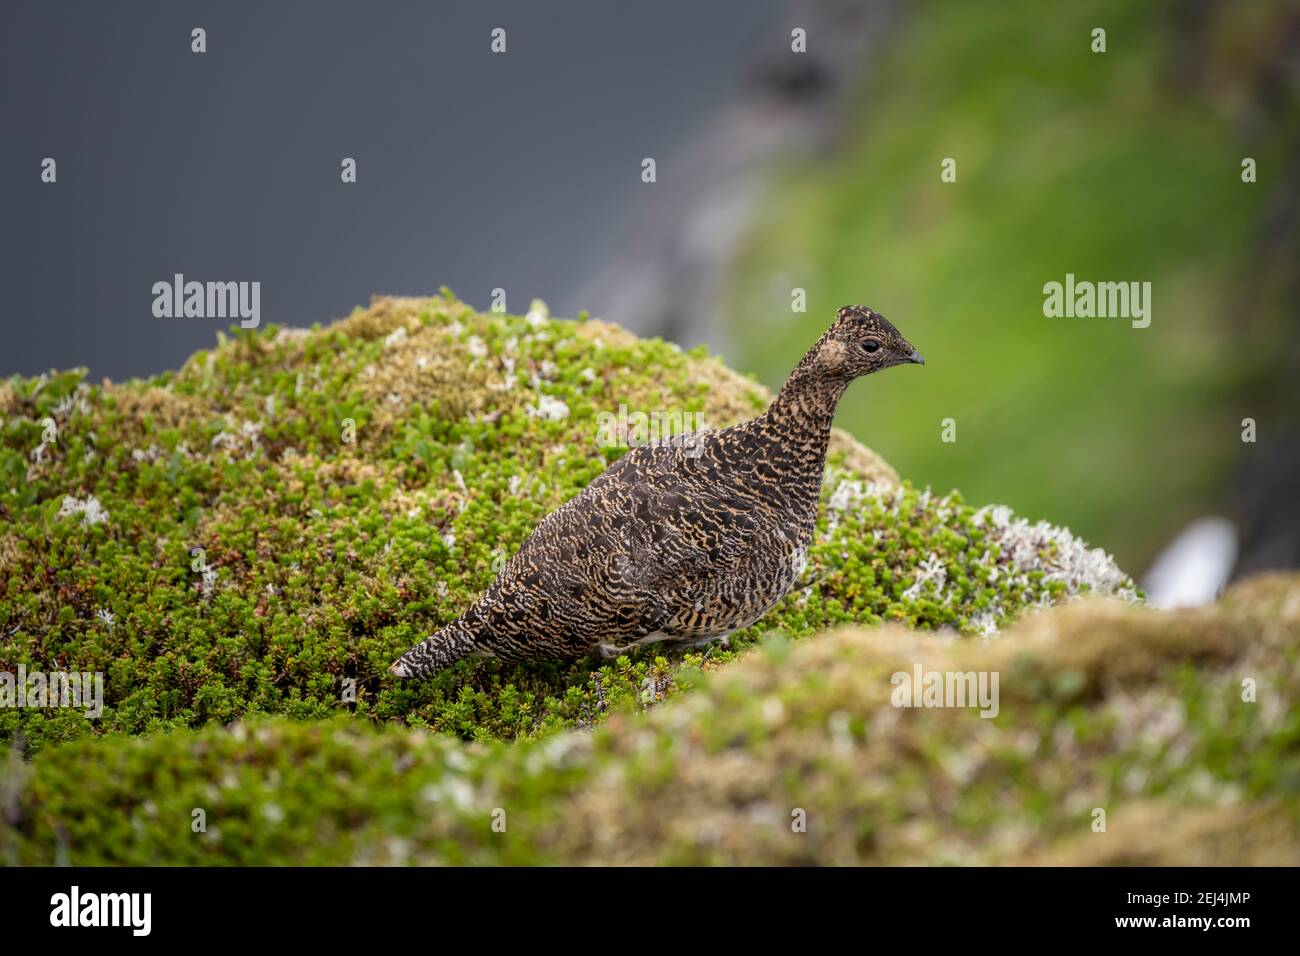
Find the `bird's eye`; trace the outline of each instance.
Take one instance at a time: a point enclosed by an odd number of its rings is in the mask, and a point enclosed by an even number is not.
[[[874,353],[879,349],[880,343],[874,339],[867,339],[863,342],[862,346],[865,351],[869,353]]]

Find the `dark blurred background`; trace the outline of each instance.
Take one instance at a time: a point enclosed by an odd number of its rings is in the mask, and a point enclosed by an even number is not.
[[[510,310],[525,311],[530,297],[544,297],[559,315],[585,307],[575,296],[628,224],[620,217],[640,188],[641,159],[657,157],[661,182],[675,178],[674,158],[745,86],[747,56],[782,12],[777,0],[706,4],[679,0],[617,5],[604,0],[410,3],[296,2],[5,2],[0,42],[3,107],[4,246],[1,257],[14,331],[5,337],[0,375],[86,364],[94,377],[146,375],[177,366],[196,349],[210,347],[221,321],[160,321],[151,314],[151,285],[180,271],[195,280],[261,280],[263,322],[304,325],[345,315],[375,293],[429,294],[445,284],[479,307],[488,307],[492,288],[505,288]],[[344,186],[339,167],[344,156],[358,160],[358,182]],[[496,26],[506,29],[506,54],[492,54],[489,35]],[[58,183],[40,182],[40,161],[56,158]],[[191,28],[207,31],[207,53],[191,53]]]
[[[0,375],[87,365],[93,378],[143,376],[177,366],[228,322],[153,319],[151,285],[181,271],[189,278],[262,281],[262,321],[300,326],[341,316],[376,292],[426,294],[445,284],[481,308],[501,286],[513,312],[540,296],[561,316],[581,310],[688,345],[706,342],[774,388],[841,304],[863,302],[889,315],[928,358],[924,371],[877,377],[852,389],[837,420],[917,483],[1069,525],[1145,579],[1159,603],[1202,600],[1230,575],[1300,563],[1300,7],[1294,0],[1038,3],[896,2],[873,0],[349,4],[329,3],[6,3],[0,40],[4,237],[0,266],[9,294]],[[1151,281],[1152,326],[1135,330],[1124,320],[1044,318],[1042,286],[1069,273],[1091,281]],[[358,159],[358,184],[339,182],[342,157]],[[208,53],[190,53],[192,27],[207,29]],[[57,159],[58,183],[40,183],[40,160]],[[507,54],[489,52],[492,28],[507,29]],[[657,159],[657,183],[641,183],[642,158]],[[939,181],[943,158],[957,159],[957,182]],[[1242,158],[1256,160],[1258,182],[1242,183]],[[807,31],[807,53],[791,52],[794,27]],[[793,289],[806,290],[807,312],[791,311]],[[945,418],[956,420],[957,442],[940,441]],[[1242,442],[1242,419],[1256,421],[1257,441]],[[1091,50],[1095,27],[1106,29],[1106,53]]]

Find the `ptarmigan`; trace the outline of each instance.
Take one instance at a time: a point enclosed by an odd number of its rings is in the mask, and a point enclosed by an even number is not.
[[[768,409],[757,418],[729,428],[632,448],[580,493],[542,521],[478,601],[455,620],[405,653],[389,669],[401,678],[422,678],[468,655],[490,655],[507,661],[574,657],[597,651],[609,655],[644,643],[700,644],[756,622],[786,594],[802,571],[816,521],[824,465],[836,405],[854,378],[899,364],[924,362],[920,355],[883,316],[863,306],[846,306],[796,367]]]

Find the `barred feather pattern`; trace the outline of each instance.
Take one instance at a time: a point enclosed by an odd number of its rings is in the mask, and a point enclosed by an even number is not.
[[[791,589],[803,567],[816,523],[824,465],[836,406],[853,379],[893,365],[923,360],[884,317],[863,306],[847,306],[797,366],[769,408],[757,418],[720,431],[683,436],[631,449],[571,500],[543,520],[476,603],[451,623],[400,657],[390,669],[400,677],[420,678],[473,654],[513,661],[576,657],[595,652],[610,654],[653,641],[693,646],[757,622]]]

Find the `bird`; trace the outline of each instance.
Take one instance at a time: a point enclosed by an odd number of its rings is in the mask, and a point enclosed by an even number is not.
[[[509,662],[613,656],[653,642],[677,649],[701,646],[757,622],[781,600],[803,572],[817,519],[824,466],[836,407],[853,379],[901,364],[924,364],[924,359],[884,316],[862,305],[840,307],[832,324],[801,359],[767,409],[754,419],[724,429],[684,434],[633,447],[570,500],[543,519],[478,600],[453,621],[405,652],[388,669],[400,679],[422,679],[466,657],[492,657]]]

